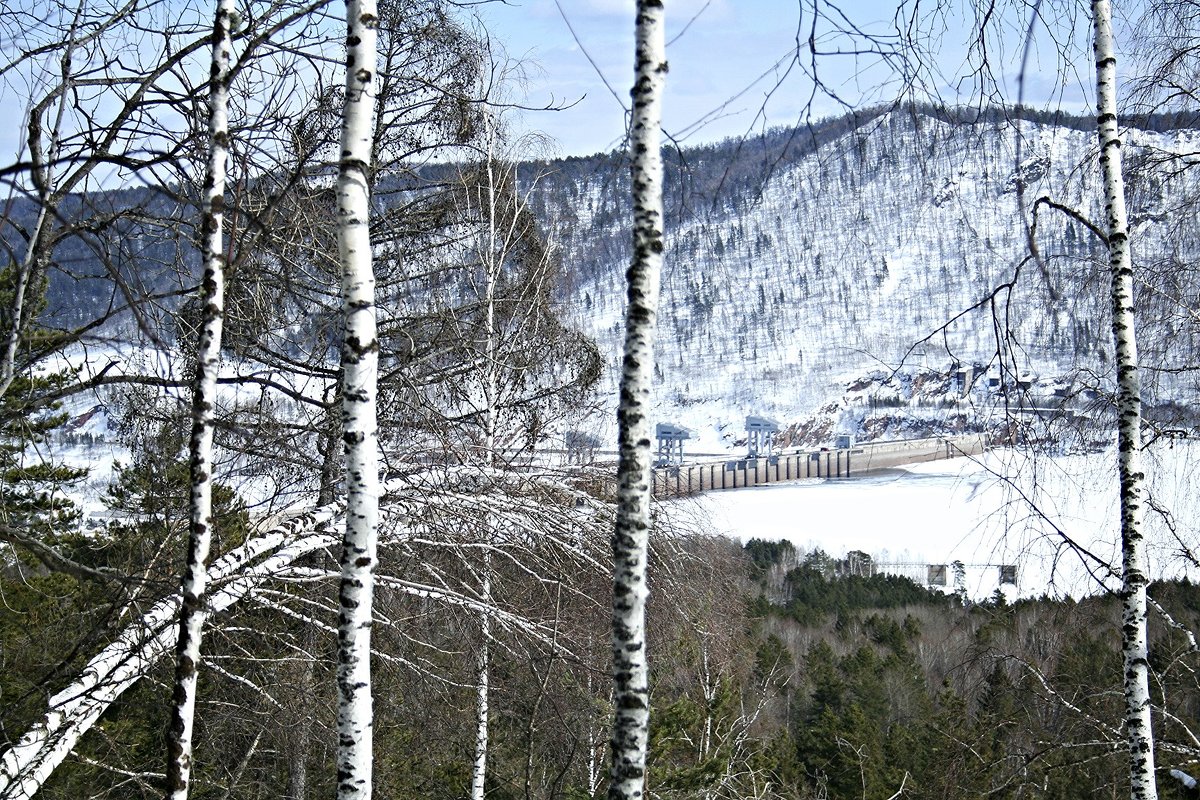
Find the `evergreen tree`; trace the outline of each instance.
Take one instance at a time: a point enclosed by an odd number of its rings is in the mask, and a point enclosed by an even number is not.
[[[13,313],[18,267],[12,263],[0,273],[0,324],[7,328],[16,327],[15,365],[10,381],[0,397],[0,539],[21,546],[51,570],[68,566],[53,549],[55,539],[75,531],[80,514],[63,490],[85,477],[87,470],[70,467],[50,457],[50,435],[68,419],[55,399],[74,377],[69,371],[47,372],[40,370],[41,360],[61,347],[61,337],[39,325],[36,317],[45,307],[45,281],[26,288],[26,299],[18,319]]]

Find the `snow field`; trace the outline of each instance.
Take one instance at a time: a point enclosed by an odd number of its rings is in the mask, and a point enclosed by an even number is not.
[[[1119,515],[1114,452],[1043,459],[1008,450],[993,452],[979,459],[962,458],[931,462],[854,479],[802,481],[707,494],[669,503],[669,512],[696,528],[746,541],[752,538],[789,541],[806,552],[819,548],[839,559],[852,549],[871,553],[879,570],[925,582],[927,565],[949,565],[956,560],[964,562],[969,596],[985,600],[999,587],[1009,599],[1046,595],[1079,597],[1119,586]],[[1147,516],[1152,577],[1200,579],[1200,570],[1183,558],[1181,544],[1199,544],[1200,503],[1192,490],[1200,446],[1182,442],[1173,449],[1155,446],[1152,451],[1151,483],[1153,504],[1170,511],[1174,534],[1164,517],[1152,510]],[[1017,584],[1000,587],[998,567],[1002,564],[1017,565]]]

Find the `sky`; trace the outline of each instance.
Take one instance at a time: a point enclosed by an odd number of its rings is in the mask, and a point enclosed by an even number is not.
[[[797,124],[810,109],[815,119],[841,113],[849,107],[892,100],[901,92],[903,59],[918,57],[922,64],[916,78],[922,94],[968,101],[980,95],[978,82],[961,79],[968,54],[964,44],[977,26],[975,17],[959,3],[944,13],[928,13],[930,3],[904,5],[910,17],[915,6],[920,15],[913,21],[930,51],[897,50],[896,0],[855,0],[839,8],[819,2],[816,71],[825,89],[814,91],[808,38],[814,18],[812,0],[675,0],[667,4],[668,76],[664,111],[666,132],[683,143],[709,142],[773,126]],[[557,141],[557,155],[583,155],[621,146],[632,71],[634,0],[508,0],[478,9],[484,25],[510,58],[523,64],[524,84],[513,92],[512,102],[533,108],[558,107],[562,110],[524,113],[517,127],[543,131]],[[1065,68],[1057,47],[1043,34],[1038,34],[1026,62],[1025,100],[1080,106],[1092,76],[1077,35],[1063,43],[1072,54]],[[994,19],[990,56],[996,63],[996,78],[1009,102],[1016,102],[1026,19]],[[1087,20],[1059,20],[1056,27],[1079,26]]]
[[[906,86],[918,86],[915,96],[953,102],[1016,101],[1029,12],[1009,9],[989,17],[988,54],[999,95],[986,93],[969,74],[967,43],[980,28],[973,1],[881,0],[725,0],[671,0],[667,4],[668,59],[671,67],[665,101],[665,131],[680,144],[707,142],[839,114],[850,108],[894,100]],[[545,132],[555,143],[546,155],[585,155],[621,147],[632,72],[634,0],[482,0],[463,3],[513,64],[521,79],[512,83],[508,99],[518,107],[559,109],[509,115],[512,130]],[[1047,29],[1075,31],[1056,44],[1039,32],[1026,60],[1025,101],[1083,111],[1091,83],[1085,4],[1064,0],[1040,4]],[[26,103],[22,86],[10,76],[0,84],[0,98],[10,105]],[[0,151],[16,153],[20,129],[0,130]],[[916,30],[921,49],[901,46],[897,22],[906,30]],[[1048,18],[1050,6],[1073,9],[1074,18]],[[820,55],[814,58],[808,41],[811,32]]]

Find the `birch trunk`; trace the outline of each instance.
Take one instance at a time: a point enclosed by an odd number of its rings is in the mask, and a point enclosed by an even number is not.
[[[202,630],[204,624],[208,560],[212,537],[213,429],[224,307],[223,219],[228,141],[228,76],[232,45],[232,27],[237,19],[233,0],[218,0],[213,29],[209,119],[210,157],[206,178],[202,239],[204,270],[201,287],[201,322],[198,345],[190,449],[190,519],[188,553],[182,585],[172,717],[168,732],[167,797],[173,800],[187,800],[192,762],[195,702]]]
[[[472,800],[483,800],[486,787],[486,774],[489,738],[490,688],[490,617],[485,609],[480,616],[480,640],[477,653],[476,722],[475,758],[473,763],[471,793]],[[481,591],[481,601],[486,607],[491,605],[490,578],[490,557],[485,550]]]
[[[612,730],[609,799],[641,798],[644,791],[649,722],[648,669],[645,639],[646,572],[653,474],[649,409],[653,370],[653,351],[663,253],[662,169],[660,136],[662,91],[665,81],[664,7],[661,0],[638,0],[636,24],[636,66],[631,133],[634,245],[632,262],[628,271],[625,349],[618,410],[619,448],[617,512],[613,538],[613,674],[615,711]]]
[[[1118,450],[1121,507],[1124,691],[1126,702],[1125,725],[1130,757],[1131,797],[1135,800],[1155,800],[1156,796],[1151,705],[1148,682],[1147,609],[1147,578],[1143,524],[1145,492],[1141,450],[1141,410],[1131,258],[1116,104],[1116,59],[1111,26],[1111,6],[1109,0],[1094,0],[1092,4],[1097,85],[1097,116],[1100,162],[1105,190],[1111,279],[1112,326],[1117,372]]]
[[[337,677],[339,701],[338,712],[337,797],[341,800],[369,800],[372,790],[373,711],[371,690],[370,641],[377,540],[379,487],[376,408],[378,352],[374,298],[375,288],[369,226],[370,206],[369,190],[376,91],[376,26],[378,18],[375,0],[347,0],[346,88],[338,185],[338,232],[345,325],[341,350],[343,427],[345,445],[347,501],[346,527],[341,556]]]
[[[9,310],[9,325],[0,357],[0,398],[7,394],[16,376],[16,359],[22,336],[30,315],[27,299],[32,277],[43,270],[49,231],[62,196],[56,188],[56,162],[59,157],[61,132],[68,95],[73,84],[72,76],[73,58],[76,47],[76,31],[86,3],[79,2],[67,34],[67,44],[60,62],[61,93],[58,100],[48,142],[44,149],[41,140],[43,133],[39,114],[32,112],[27,125],[28,144],[31,164],[30,177],[38,195],[39,206],[36,220],[29,234],[25,255],[15,269],[12,301]]]
[[[495,294],[501,256],[497,254],[498,237],[496,202],[493,123],[489,115],[485,120],[488,126],[487,151],[487,192],[488,236],[484,253],[484,306],[485,320],[483,357],[484,369],[484,462],[489,472],[496,466],[495,452],[498,411],[498,340],[496,327]],[[485,793],[489,738],[490,688],[490,618],[486,610],[480,617],[480,640],[477,660],[476,737],[471,794],[472,800],[483,800]],[[495,541],[496,525],[494,515],[489,512],[484,521],[485,546],[483,550],[481,588],[481,602],[486,607],[491,607],[491,547]]]
[[[133,685],[174,646],[179,628],[176,622],[181,599],[175,595],[154,605],[88,662],[77,680],[50,698],[48,714],[0,756],[0,800],[29,800],[106,710],[126,690]],[[256,537],[217,560],[209,571],[211,580],[226,582],[209,597],[208,607],[215,612],[227,610],[247,594],[304,555],[333,545],[336,540],[333,529],[340,520],[341,509],[329,506],[295,518]]]

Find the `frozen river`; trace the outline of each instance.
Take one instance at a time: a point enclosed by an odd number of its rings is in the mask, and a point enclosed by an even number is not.
[[[929,565],[948,565],[957,560],[966,564],[968,589],[975,598],[989,596],[1000,584],[999,565],[1017,565],[1016,584],[1003,589],[1008,596],[1082,595],[1117,585],[1108,568],[1119,569],[1119,535],[1114,452],[1035,459],[1012,451],[995,451],[980,459],[962,458],[920,464],[854,479],[804,481],[713,493],[671,504],[694,525],[741,539],[788,540],[804,550],[819,548],[839,558],[852,549],[870,553],[883,568],[925,582]],[[1184,555],[1184,546],[1199,547],[1195,473],[1200,447],[1184,443],[1153,449],[1149,465],[1155,504],[1171,511],[1174,534],[1162,515],[1151,511],[1148,520],[1152,574],[1156,577],[1200,576]]]

